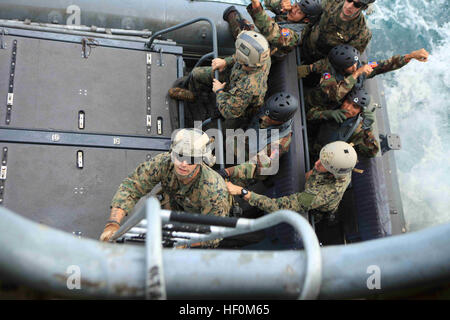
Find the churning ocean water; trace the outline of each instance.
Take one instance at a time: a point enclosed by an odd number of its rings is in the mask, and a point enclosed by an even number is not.
[[[450,113],[450,23],[449,0],[376,0],[374,8],[374,12],[367,16],[373,34],[370,59],[386,59],[395,54],[405,54],[424,47],[430,54],[429,61],[424,63],[413,60],[406,66],[401,69],[378,77],[384,85],[389,118],[392,132],[400,135],[403,148],[395,153],[402,199],[407,227],[411,231],[450,221],[450,129],[449,125]]]

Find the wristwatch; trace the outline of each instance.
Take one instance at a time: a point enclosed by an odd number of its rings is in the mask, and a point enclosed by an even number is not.
[[[241,193],[240,197],[242,198],[248,194],[249,192],[247,189],[243,188],[241,189]]]

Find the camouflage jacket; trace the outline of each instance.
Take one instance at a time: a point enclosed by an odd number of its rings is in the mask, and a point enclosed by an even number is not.
[[[217,94],[216,99],[218,109],[225,119],[244,118],[252,119],[250,118],[256,114],[264,102],[264,98],[267,90],[267,82],[271,64],[271,59],[267,59],[265,63],[261,67],[251,71],[244,70],[242,65],[233,57],[227,57],[227,67],[231,67],[231,75],[227,87],[227,91],[222,91]]]
[[[312,72],[322,75],[319,85],[315,88],[305,90],[305,100],[308,107],[318,106],[329,107],[336,105],[336,103],[340,104],[346,95],[350,92],[357,82],[353,75],[349,75],[345,77],[336,75],[327,57],[312,64]],[[408,63],[404,56],[396,55],[388,59],[379,61],[380,62],[374,61],[368,62],[375,67],[374,68],[373,72],[364,79],[370,79],[378,75],[388,72],[396,70],[404,66]],[[362,65],[366,64],[364,61]]]
[[[234,184],[242,186],[246,186],[251,179],[263,179],[268,176],[261,173],[263,168],[270,168],[274,165],[273,161],[279,161],[280,157],[289,151],[289,147],[292,139],[292,132],[290,134],[270,144],[256,155],[256,159],[231,167],[227,168],[230,177],[230,181]],[[269,174],[271,175],[276,174],[276,172]]]
[[[120,208],[129,213],[140,199],[148,193],[160,182],[162,187],[162,191],[170,197],[171,201],[171,208],[175,210],[182,210],[193,213],[199,213],[211,215],[226,216],[229,214],[232,199],[228,192],[224,181],[219,174],[204,164],[200,164],[200,171],[194,180],[188,184],[182,184],[177,177],[175,173],[175,169],[171,159],[170,153],[161,153],[150,160],[140,164],[132,174],[131,174],[122,182],[112,200],[111,207]]]
[[[358,156],[369,158],[376,156],[379,150],[379,143],[376,139],[371,129],[362,130],[362,123],[360,123],[350,137],[347,142],[349,143],[353,143]],[[331,121],[335,120],[328,120],[323,117],[323,111],[328,110],[327,108],[319,107],[314,107],[309,110],[307,114],[307,118],[308,122]],[[316,140],[310,147],[310,153],[316,157],[319,155],[320,151],[323,146]]]
[[[273,199],[251,192],[249,204],[267,212],[273,212],[279,210],[286,209],[300,212],[314,209],[323,212],[329,212],[333,213],[337,210],[344,193],[351,181],[351,173],[342,178],[336,179],[331,173],[319,173],[314,168],[305,185],[305,189],[303,192],[291,194],[291,195]]]
[[[268,41],[271,46],[278,49],[283,53],[287,53],[292,50],[295,46],[299,45],[301,37],[297,32],[289,28],[284,28],[279,26],[277,22],[280,22],[279,19],[275,19],[269,16],[265,10],[261,7],[256,8],[258,9],[253,9],[251,4],[247,6],[247,10],[253,19],[255,25]],[[279,4],[280,1],[271,1],[276,2]]]
[[[304,31],[304,36],[302,42],[302,52],[306,52],[308,56],[303,59],[310,63],[326,57],[329,51],[334,47],[340,44],[347,44],[351,45],[357,49],[362,53],[366,48],[372,36],[371,31],[367,28],[366,20],[362,12],[354,19],[350,21],[345,21],[341,20],[340,15],[345,0],[322,0],[323,13],[319,22],[313,25],[307,25]]]

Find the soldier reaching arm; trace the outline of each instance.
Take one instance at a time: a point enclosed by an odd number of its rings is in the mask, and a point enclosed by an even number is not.
[[[173,138],[171,151],[167,153],[161,153],[150,160],[139,165],[135,171],[122,182],[112,200],[110,217],[100,238],[101,241],[108,241],[119,228],[122,220],[133,208],[140,199],[151,191],[160,182],[164,193],[170,198],[170,209],[175,210],[182,210],[188,212],[210,215],[228,216],[231,206],[232,200],[227,191],[225,183],[218,173],[209,167],[213,165],[215,160],[209,147],[210,140],[207,134],[198,129],[182,129],[177,132]]]
[[[357,156],[355,151],[350,144],[340,141],[336,141],[325,146],[320,153],[320,158],[316,162],[313,169],[306,174],[305,191],[274,199],[255,193],[227,181],[227,187],[231,195],[239,195],[249,202],[249,204],[269,213],[283,209],[293,210],[298,212],[303,211],[315,210],[319,213],[325,214],[330,213],[332,214],[336,212],[344,193],[351,181],[351,173],[357,162]]]
[[[361,62],[359,53],[357,49],[349,45],[338,45],[331,50],[327,58],[318,61],[310,65],[303,65],[298,67],[298,77],[307,77],[311,72],[322,75],[319,85],[317,87],[305,91],[305,100],[307,107],[316,106],[321,106],[326,107],[341,102],[346,95],[351,91],[354,86],[361,87],[365,79],[370,79],[378,75],[399,69],[406,65],[413,59],[423,62],[427,62],[429,53],[424,49],[417,50],[405,55],[396,55],[386,60],[366,62]]]

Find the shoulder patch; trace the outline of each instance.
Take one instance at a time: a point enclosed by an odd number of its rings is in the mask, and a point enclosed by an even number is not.
[[[290,35],[290,30],[287,28],[282,28],[281,31],[282,36],[287,37]]]
[[[327,80],[331,78],[331,74],[329,73],[324,73],[323,75],[323,79]]]
[[[377,67],[378,65],[379,64],[375,61],[370,61],[372,62],[367,62],[369,63],[367,64],[373,68]]]

